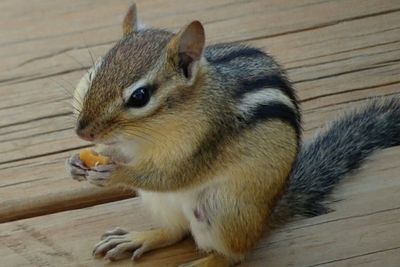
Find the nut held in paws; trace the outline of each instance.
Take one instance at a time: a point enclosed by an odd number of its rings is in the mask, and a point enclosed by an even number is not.
[[[107,157],[100,155],[92,150],[90,149],[85,149],[81,151],[80,150],[79,156],[80,160],[84,163],[84,165],[90,168],[92,168],[98,165],[105,165],[110,163],[110,159]]]

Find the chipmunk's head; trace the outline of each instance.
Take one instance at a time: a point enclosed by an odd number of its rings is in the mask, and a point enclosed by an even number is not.
[[[136,8],[134,4],[129,10],[123,22],[123,38],[101,59],[95,64],[81,80],[76,89],[74,105],[78,116],[76,131],[81,138],[90,141],[104,143],[110,143],[122,138],[139,138],[150,139],[156,134],[153,130],[161,124],[168,123],[168,117],[178,120],[177,114],[187,106],[186,100],[190,99],[196,85],[201,79],[201,66],[205,62],[202,57],[205,40],[204,31],[200,22],[196,21],[189,24],[176,34],[164,30],[141,28],[137,21]]]

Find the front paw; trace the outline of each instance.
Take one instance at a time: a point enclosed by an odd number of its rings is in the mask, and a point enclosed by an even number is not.
[[[67,171],[71,176],[74,180],[81,181],[86,180],[86,176],[88,175],[89,168],[86,167],[79,157],[79,154],[75,154],[66,160],[65,166]]]
[[[111,173],[113,172],[117,165],[113,164],[108,164],[106,165],[98,165],[94,167],[87,171],[86,179],[91,183],[97,186],[98,186],[102,187],[107,185],[110,180]]]
[[[66,171],[70,174],[72,178],[78,181],[82,181],[86,180],[95,185],[103,187],[109,182],[109,178],[111,173],[115,168],[116,165],[114,163],[105,165],[97,165],[91,168],[87,167],[80,159],[79,154],[75,154],[66,160]]]

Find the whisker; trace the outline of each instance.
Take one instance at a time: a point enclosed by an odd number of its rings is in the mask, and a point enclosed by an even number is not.
[[[88,50],[92,63],[92,65],[95,65],[95,62],[94,57],[91,50],[90,49],[86,41],[85,40],[86,49]]]
[[[86,36],[82,36],[83,41],[85,44],[85,46],[88,51],[92,61],[92,65],[93,65],[95,64],[94,57],[91,51],[90,50],[89,45],[88,47],[88,43],[85,37]]]
[[[133,124],[128,121],[124,121],[123,123],[122,121],[122,125],[126,127],[134,127],[136,129],[143,129],[155,134],[157,134],[159,137],[166,138],[166,135],[153,129],[154,128],[147,127],[143,125],[140,126],[140,127],[132,125],[130,124]]]
[[[76,58],[71,55],[67,53],[65,55],[69,57],[73,60],[79,65],[83,68],[90,68],[90,66],[86,66],[82,63],[76,59]]]
[[[67,107],[69,108],[67,109],[72,109],[72,111],[76,111],[79,114],[81,111],[80,107],[78,107],[71,102],[71,98],[69,96],[68,98],[64,98],[54,101],[55,102],[61,103],[63,105]],[[74,116],[78,114],[76,114],[73,112],[71,112],[71,116],[72,115]]]
[[[70,108],[74,109],[74,108],[70,100],[70,98],[65,99],[65,98],[58,100],[57,100],[53,102],[61,103],[65,108],[65,106],[69,108],[70,110]]]
[[[64,90],[65,93],[67,93],[67,96],[71,97],[73,96],[72,92],[71,92],[64,86],[60,83],[54,79],[50,77],[48,79],[53,82],[57,84],[60,88]]]
[[[71,93],[71,97],[72,96],[74,101],[75,101],[79,104],[77,105],[83,106],[83,105],[82,101],[83,97],[80,92],[80,91],[75,90],[74,93]],[[75,87],[70,81],[66,80],[61,77],[60,77],[63,81],[68,83],[71,87],[75,89]],[[77,94],[78,96],[78,97],[76,96]]]
[[[95,64],[94,57],[91,51],[88,47],[87,45],[87,47],[88,51],[90,55],[92,62],[93,66]]]
[[[59,77],[60,79],[67,83],[71,86],[72,89],[73,87],[74,92],[70,93],[73,95],[75,91],[76,87],[75,85],[70,82],[70,81],[65,79],[61,77]]]
[[[60,88],[65,92],[67,97],[72,98],[72,103],[70,102],[69,106],[71,106],[77,111],[80,113],[81,110],[73,103],[74,101],[81,107],[83,105],[80,99],[79,99],[68,90],[64,85],[53,79],[52,81],[54,81],[59,87]]]
[[[75,96],[73,96],[72,103],[72,104],[75,108],[79,109],[84,106],[83,105],[83,104],[80,98],[78,98]],[[77,104],[77,106],[75,105],[73,104]]]
[[[132,137],[133,135],[133,137],[137,137],[145,141],[153,144],[153,145],[155,144],[153,140],[149,139],[146,137],[137,133],[138,132],[123,132],[124,135]]]
[[[155,144],[154,140],[159,140],[156,138],[151,134],[147,132],[143,131],[144,130],[133,126],[130,127],[122,127],[124,128],[122,132],[128,135],[132,136],[136,136],[142,138],[142,139],[152,143],[153,144]],[[123,124],[117,123],[117,126],[124,126]],[[148,137],[149,135],[151,138],[150,140]],[[158,141],[157,143],[159,143]]]
[[[146,142],[148,142],[154,144],[153,140],[149,139],[146,137],[140,134],[139,135],[137,131],[135,132],[134,132],[124,129],[123,131],[118,129],[119,124],[115,124],[113,128],[108,131],[110,132],[102,136],[104,138],[111,138],[117,136],[117,132],[121,133],[126,136],[131,137],[136,137],[141,139]]]
[[[78,114],[81,113],[81,110],[73,106],[72,105],[73,110],[77,112],[77,114],[73,113],[71,114],[74,116],[78,117]]]

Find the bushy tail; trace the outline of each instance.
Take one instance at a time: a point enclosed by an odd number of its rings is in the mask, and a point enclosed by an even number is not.
[[[392,98],[379,98],[372,100],[362,108],[351,112],[335,121],[323,132],[314,139],[302,146],[290,178],[287,189],[278,203],[273,214],[273,224],[275,225],[285,221],[297,215],[308,216],[313,216],[326,213],[327,209],[324,205],[324,201],[338,183],[349,173],[355,170],[362,164],[363,160],[375,150],[400,145],[400,97]]]

